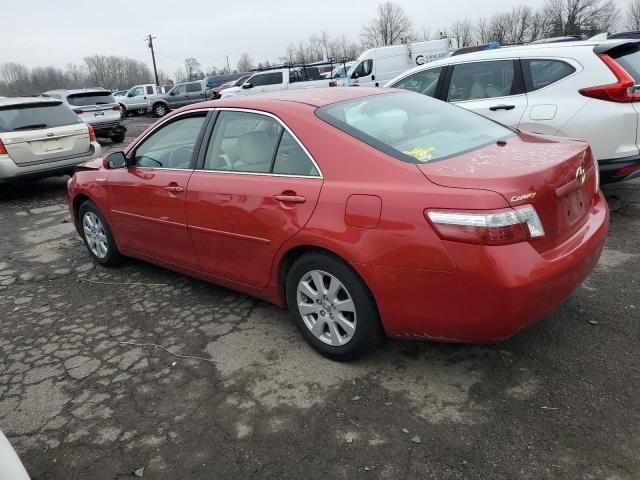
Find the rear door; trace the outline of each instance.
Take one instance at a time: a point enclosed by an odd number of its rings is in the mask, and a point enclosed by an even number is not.
[[[60,158],[78,156],[87,153],[91,148],[88,129],[86,125],[66,106],[59,101],[53,100],[49,102],[39,102],[19,104],[0,108],[0,137],[10,157],[16,164],[25,166],[42,163]]]
[[[524,92],[524,84],[519,60],[502,60],[481,61],[456,64],[448,69],[448,78],[446,82],[446,100],[466,109],[473,111],[512,128],[517,128],[527,107],[527,98]]]
[[[203,87],[203,82],[193,82],[186,84],[185,100],[183,105],[187,105],[203,101],[205,100],[205,93]]]
[[[219,114],[205,154],[190,180],[187,195],[187,221],[199,259],[200,269],[210,275],[260,288],[267,286],[275,254],[281,246],[307,223],[316,205],[323,181],[319,169],[306,151],[288,129],[273,116],[250,112],[223,110]]]

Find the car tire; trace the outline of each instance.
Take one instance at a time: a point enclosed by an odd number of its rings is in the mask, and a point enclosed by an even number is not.
[[[123,258],[117,247],[111,230],[103,215],[94,203],[90,201],[86,201],[80,206],[78,214],[79,229],[83,240],[89,252],[95,261],[101,265],[110,267],[120,264]]]
[[[118,143],[122,143],[124,141],[125,137],[125,133],[123,132],[124,133],[120,133],[111,137],[112,142],[116,144]]]
[[[363,356],[377,346],[383,337],[380,319],[373,296],[359,275],[348,265],[333,255],[319,252],[305,254],[295,261],[288,273],[286,281],[286,300],[291,315],[306,341],[322,355],[336,361],[351,361]],[[315,282],[323,283],[319,289]]]
[[[157,117],[162,117],[168,113],[168,110],[167,106],[162,103],[158,103],[153,106],[153,114]]]
[[[121,118],[124,119],[128,117],[129,115],[129,113],[125,106],[122,104],[120,104],[121,110]]]

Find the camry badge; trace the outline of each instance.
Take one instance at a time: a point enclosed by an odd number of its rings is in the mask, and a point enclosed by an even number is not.
[[[585,183],[586,175],[585,169],[581,166],[577,168],[576,175],[576,180],[579,186],[581,186]]]
[[[532,192],[534,193],[530,193],[521,195],[514,196],[510,199],[512,203],[535,198],[537,192]]]

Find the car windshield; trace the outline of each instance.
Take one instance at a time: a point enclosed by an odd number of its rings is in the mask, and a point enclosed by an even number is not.
[[[111,104],[116,102],[112,95],[108,92],[84,92],[82,93],[72,94],[67,97],[69,104],[73,106],[85,106],[107,104]]]
[[[83,122],[67,107],[60,102],[44,103],[41,102],[33,104],[29,104],[15,105],[0,107],[0,132],[7,132],[25,130],[31,130],[49,128],[70,125]]]
[[[330,105],[318,109],[316,113],[319,118],[365,143],[397,159],[411,163],[423,163],[441,160],[476,149],[515,135],[514,131],[477,114],[429,97],[411,92],[367,96]]]

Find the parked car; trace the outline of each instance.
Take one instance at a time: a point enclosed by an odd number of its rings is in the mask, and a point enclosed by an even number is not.
[[[0,479],[5,480],[29,480],[29,477],[19,458],[13,449],[11,445],[1,430],[0,433]]]
[[[102,152],[92,127],[85,123],[60,100],[45,97],[0,98],[0,183],[23,179],[71,174],[75,166],[97,157]]]
[[[220,92],[225,89],[235,87],[240,87],[245,83],[247,79],[251,77],[251,73],[242,76],[236,79],[222,84],[218,86],[212,88],[211,91],[212,99],[218,99],[221,97]]]
[[[249,72],[244,72],[242,73],[224,74],[222,75],[208,76],[204,78],[207,89],[212,89],[220,87],[223,84],[235,81],[250,74]]]
[[[322,79],[317,67],[293,67],[289,68],[274,69],[261,71],[255,73],[240,86],[236,86],[225,89],[220,92],[221,98],[252,95],[266,92],[270,92],[293,89],[301,89],[327,87],[336,84],[333,80]]]
[[[125,117],[131,114],[137,114],[141,115],[146,114],[148,106],[158,97],[165,94],[165,87],[152,84],[143,84],[141,85],[137,85],[128,90],[125,96],[118,97],[118,101],[120,104]]]
[[[520,133],[455,106],[414,93],[370,88],[325,88],[311,92],[300,90],[198,104],[163,118],[124,150],[87,164],[69,181],[68,203],[73,222],[96,262],[111,267],[127,254],[286,306],[306,340],[322,354],[342,361],[360,356],[377,343],[383,332],[392,337],[463,342],[496,342],[506,339],[553,311],[593,271],[607,234],[608,210],[597,183],[597,168],[586,142]]]
[[[639,129],[640,95],[636,87],[640,82],[640,42],[632,40],[617,41],[585,41],[569,43],[554,43],[505,48],[448,58],[411,70],[389,82],[387,86],[408,89],[456,104],[514,128],[535,133],[585,139],[589,142],[599,163],[603,183],[640,177],[640,152],[638,138]]]
[[[159,95],[150,100],[146,111],[158,117],[162,117],[171,111],[191,104],[213,99],[213,93],[206,85],[206,80],[197,80],[195,81],[178,83],[164,95]]]
[[[111,139],[113,143],[122,143],[125,137],[126,129],[122,122],[121,108],[119,104],[110,92],[104,89],[81,89],[79,90],[53,90],[43,93],[43,96],[59,99],[64,103],[76,114],[80,117],[82,121],[92,126],[97,137]]]
[[[381,86],[398,75],[416,66],[422,65],[449,56],[450,45],[448,38],[428,41],[411,43],[407,44],[373,48],[363,52],[354,63],[348,73],[348,77],[352,86]]]

